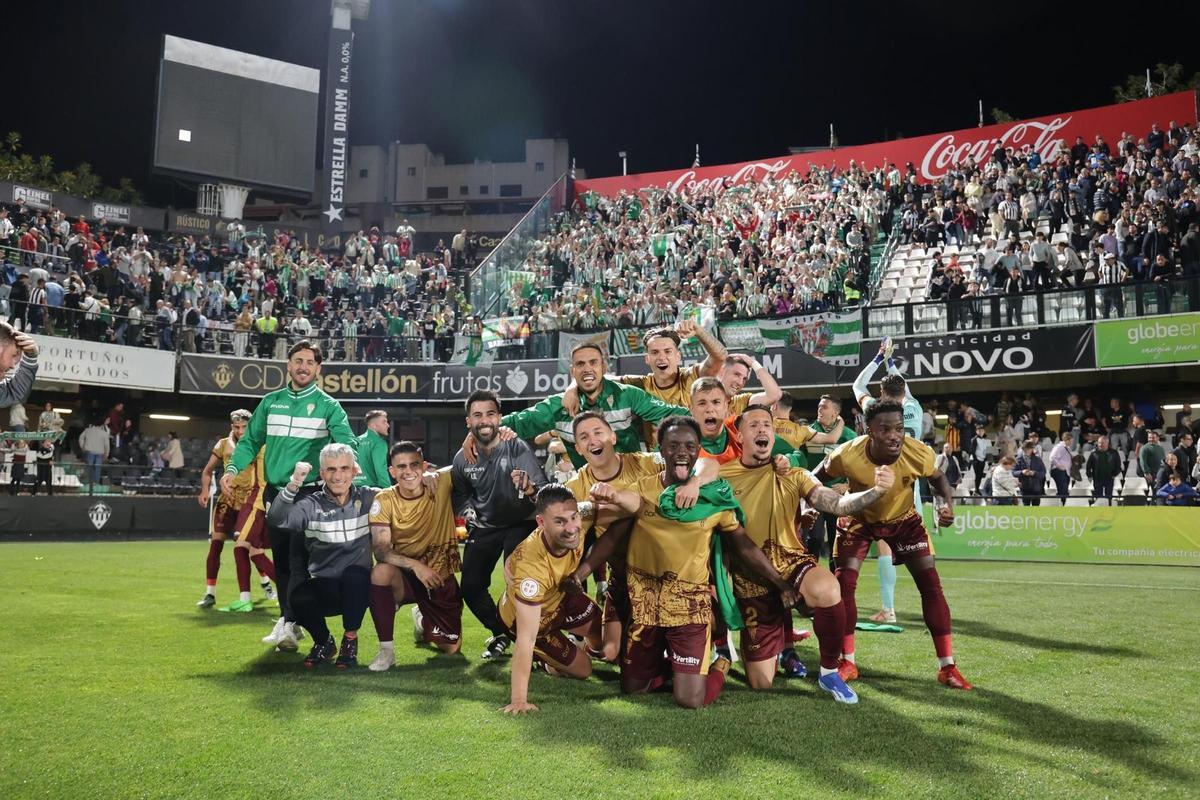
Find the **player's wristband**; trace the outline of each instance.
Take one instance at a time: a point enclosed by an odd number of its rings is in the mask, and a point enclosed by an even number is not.
[[[877,353],[872,362],[877,365],[882,364],[884,360],[884,356]]]

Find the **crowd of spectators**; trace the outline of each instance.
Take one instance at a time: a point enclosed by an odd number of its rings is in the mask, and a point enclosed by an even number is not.
[[[1160,310],[1170,307],[1171,278],[1200,276],[1200,214],[1196,211],[1200,188],[1200,132],[1171,122],[1165,131],[1156,124],[1142,138],[1126,133],[1112,145],[1097,135],[1090,145],[1080,138],[1049,161],[1027,145],[1019,149],[999,145],[981,167],[968,158],[935,183],[918,184],[910,164],[899,209],[901,243],[917,243],[933,256],[927,299],[956,302],[969,313],[971,299],[988,294],[1016,295],[1053,287],[1107,287],[1102,300],[1104,316],[1126,314],[1121,285],[1144,281],[1157,285]],[[975,252],[971,260],[940,250],[948,245]],[[971,327],[971,314],[963,313],[957,327]]]

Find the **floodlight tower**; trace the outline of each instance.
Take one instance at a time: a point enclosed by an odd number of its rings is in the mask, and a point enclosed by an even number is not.
[[[322,227],[327,239],[340,234],[344,220],[347,169],[349,158],[349,113],[353,40],[352,21],[366,19],[370,10],[370,0],[331,0],[331,25],[325,81],[326,96],[324,138],[322,158],[323,168],[321,193]]]

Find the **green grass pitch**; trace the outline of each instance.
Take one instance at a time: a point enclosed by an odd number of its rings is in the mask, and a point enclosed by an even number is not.
[[[585,683],[534,675],[530,693],[542,712],[516,720],[497,713],[508,696],[508,666],[480,662],[483,630],[465,614],[465,657],[446,657],[412,646],[405,609],[397,619],[397,667],[387,674],[303,670],[301,656],[274,654],[259,642],[273,620],[268,610],[238,616],[195,609],[203,585],[203,542],[0,544],[0,655],[0,798],[493,797],[549,798],[716,797],[1150,798],[1200,796],[1200,633],[1200,570],[944,562],[940,568],[954,617],[958,660],[976,691],[955,693],[940,686],[914,586],[902,569],[896,592],[904,634],[859,634],[859,706],[838,706],[810,680],[780,681],[771,693],[749,692],[737,671],[714,707],[690,712],[674,708],[668,696],[623,698],[609,666]],[[878,595],[874,569],[868,564],[858,594],[864,615],[874,610]],[[237,597],[232,559],[226,548],[217,599]],[[360,655],[364,664],[375,655],[377,641],[367,616]],[[815,642],[800,645],[810,670],[816,671]]]

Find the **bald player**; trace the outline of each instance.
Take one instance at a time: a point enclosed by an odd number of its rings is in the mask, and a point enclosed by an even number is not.
[[[903,407],[893,401],[879,400],[867,410],[868,434],[836,448],[814,473],[818,480],[834,477],[847,477],[851,491],[860,491],[874,485],[876,467],[890,466],[896,475],[892,487],[875,504],[840,520],[836,546],[837,574],[846,611],[840,672],[847,682],[858,677],[855,655],[854,628],[857,616],[855,594],[859,572],[872,541],[888,541],[897,561],[907,566],[921,595],[924,620],[931,633],[939,666],[938,681],[954,689],[971,689],[955,665],[952,646],[951,619],[931,550],[930,537],[914,503],[912,488],[920,478],[926,478],[940,503],[937,508],[938,524],[944,527],[954,523],[953,490],[945,476],[934,465],[934,453],[928,446],[906,435]]]
[[[890,467],[877,467],[873,485],[863,491],[844,495],[820,485],[807,470],[774,463],[779,457],[772,455],[774,429],[771,409],[753,404],[736,420],[744,446],[739,459],[721,466],[720,476],[730,483],[746,516],[746,533],[764,553],[773,566],[796,591],[812,612],[821,655],[819,685],[841,703],[855,703],[858,698],[837,673],[845,621],[838,579],[804,548],[797,535],[795,520],[802,500],[824,512],[846,515],[857,513],[881,498],[891,487],[894,476]],[[783,652],[791,626],[791,608],[783,605],[778,594],[756,580],[739,560],[732,564],[734,593],[746,625],[740,637],[751,689],[770,688],[776,672],[776,658]]]

